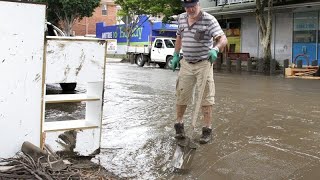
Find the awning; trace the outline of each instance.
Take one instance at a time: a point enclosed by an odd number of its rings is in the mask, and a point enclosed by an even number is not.
[[[203,8],[203,10],[213,15],[233,15],[250,13],[254,13],[256,9],[256,5],[254,1],[249,3],[245,3],[237,4],[226,6],[217,6],[213,7]],[[289,10],[294,11],[306,11],[306,7],[308,11],[316,10],[320,10],[320,2],[310,2],[308,3],[303,3],[284,5],[274,6],[273,9],[276,12],[281,12]],[[268,9],[269,8],[264,9],[267,11]]]
[[[178,25],[176,24],[167,24],[160,22],[155,22],[152,26],[152,30],[155,31],[177,31],[178,27]]]

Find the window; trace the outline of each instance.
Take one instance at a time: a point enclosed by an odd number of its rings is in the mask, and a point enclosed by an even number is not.
[[[294,18],[294,23],[293,42],[296,43],[315,43],[316,41],[317,22],[318,14],[317,12],[304,12],[302,13],[295,13]]]
[[[296,60],[302,60],[304,65],[309,65],[310,61],[317,59],[317,44],[318,18],[318,12],[314,11],[316,12],[310,11],[312,12],[300,12],[294,13],[293,32],[293,39],[292,58],[296,63]]]
[[[101,12],[103,16],[106,16],[107,14],[107,5],[105,4],[103,4],[101,10],[102,8]]]
[[[163,40],[165,41],[165,44],[167,48],[174,48],[174,45],[172,41],[167,39]]]
[[[158,48],[162,48],[163,47],[163,43],[161,39],[160,39],[156,40],[156,41],[154,45],[154,47]]]

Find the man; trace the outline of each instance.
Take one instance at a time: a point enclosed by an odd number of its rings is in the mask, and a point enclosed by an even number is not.
[[[218,52],[224,48],[227,43],[227,39],[218,22],[215,17],[205,12],[201,11],[200,7],[199,0],[184,0],[182,3],[186,12],[179,15],[177,20],[178,22],[177,38],[176,39],[174,56],[172,60],[172,67],[173,72],[180,63],[180,69],[177,82],[176,91],[176,107],[177,121],[174,126],[176,133],[176,139],[184,139],[185,137],[183,118],[188,103],[190,103],[194,86],[197,85],[198,92],[204,78],[207,78],[206,85],[201,104],[202,113],[204,114],[203,123],[202,134],[200,138],[200,143],[203,144],[207,143],[211,140],[212,134],[211,122],[212,120],[212,106],[214,105],[215,87],[213,76],[213,69],[210,70],[208,76],[203,77],[208,69],[216,60]],[[180,61],[179,53],[181,48],[183,52],[183,59]]]

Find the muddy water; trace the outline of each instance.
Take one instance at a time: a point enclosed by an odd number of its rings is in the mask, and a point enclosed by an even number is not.
[[[104,113],[105,113],[103,134],[102,139],[102,152],[100,156],[101,160],[106,168],[122,177],[126,177],[134,179],[155,179],[165,172],[171,155],[174,141],[172,137],[173,133],[172,124],[174,117],[174,93],[176,73],[170,71],[157,68],[140,68],[134,65],[122,64],[110,65],[107,69]]]
[[[97,156],[103,166],[122,178],[135,179],[263,179],[318,179],[320,175],[320,117],[320,81],[293,79],[285,79],[281,77],[270,77],[258,75],[215,73],[216,91],[216,103],[213,122],[214,134],[214,140],[209,144],[200,146],[197,150],[190,169],[183,173],[174,172],[170,165],[170,159],[173,154],[175,145],[173,123],[175,118],[174,95],[175,83],[177,72],[155,68],[140,68],[134,65],[115,63],[107,65],[102,141],[101,146],[101,154]],[[187,133],[190,133],[192,106],[189,107],[185,117]],[[52,107],[46,117],[58,115],[60,110],[56,107]],[[69,111],[59,113],[68,115],[73,114],[80,115],[79,109]],[[202,121],[198,121],[196,130],[199,135]],[[77,88],[81,91],[81,86]]]

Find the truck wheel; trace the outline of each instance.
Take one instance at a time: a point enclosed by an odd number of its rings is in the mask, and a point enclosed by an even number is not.
[[[63,91],[74,91],[76,87],[77,83],[60,83],[60,87],[61,87]]]
[[[144,57],[144,61],[147,66],[150,66],[150,60],[149,56],[145,55],[143,55]]]
[[[167,58],[166,63],[166,67],[167,69],[171,69],[171,61],[173,58],[174,57],[170,56],[168,57]]]
[[[167,63],[158,63],[159,67],[162,68],[166,68]]]
[[[143,67],[145,63],[146,59],[142,57],[144,56],[142,55],[137,55],[136,59],[136,63],[139,67]]]

